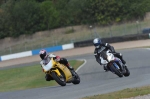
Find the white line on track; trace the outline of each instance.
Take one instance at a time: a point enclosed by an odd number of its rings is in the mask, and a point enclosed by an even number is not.
[[[150,50],[150,48],[145,48],[148,50]]]
[[[84,59],[77,59],[85,62],[80,66],[77,68],[76,72],[85,65],[87,61]]]

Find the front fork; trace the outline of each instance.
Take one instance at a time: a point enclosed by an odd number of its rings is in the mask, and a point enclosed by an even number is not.
[[[113,72],[109,66],[112,66],[112,65],[115,66],[117,69],[119,69],[119,70],[124,70],[122,69],[122,66],[119,66],[117,63],[114,62],[110,62],[107,66],[107,67],[109,67],[109,70]],[[121,67],[121,68],[120,67]]]
[[[61,76],[61,74],[57,68],[50,71],[54,71],[58,76]]]

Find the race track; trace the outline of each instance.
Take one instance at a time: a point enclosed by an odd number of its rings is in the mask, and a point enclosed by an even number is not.
[[[81,83],[78,85],[68,84],[64,87],[59,86],[49,87],[39,88],[26,90],[10,92],[0,93],[0,95],[1,99],[78,99],[87,96],[106,93],[116,91],[127,88],[140,87],[138,86],[149,85],[150,83],[150,50],[148,49],[144,49],[140,48],[138,49],[131,49],[121,50],[117,51],[120,52],[124,55],[124,59],[127,61],[128,67],[131,73],[132,74],[128,77],[126,77],[120,78],[110,72],[104,72],[103,68],[96,62],[94,57],[93,54],[94,53],[88,54],[75,56],[71,57],[66,57],[69,59],[84,59],[86,60],[86,64],[78,70],[78,74],[79,74],[81,79]]]

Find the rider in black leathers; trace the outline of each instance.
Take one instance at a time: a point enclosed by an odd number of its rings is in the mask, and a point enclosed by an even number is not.
[[[123,58],[121,53],[117,53],[114,48],[114,47],[110,45],[107,43],[102,42],[99,38],[95,38],[93,41],[94,47],[95,45],[94,55],[96,59],[97,62],[101,65],[103,65],[101,62],[100,55],[102,53],[98,53],[98,50],[102,48],[102,46],[107,48],[104,50],[109,50],[107,49],[111,50],[111,51],[114,55],[114,56],[119,58],[122,62],[124,65],[125,66],[126,66],[126,62]],[[107,67],[105,66],[104,66],[104,70],[107,71]]]

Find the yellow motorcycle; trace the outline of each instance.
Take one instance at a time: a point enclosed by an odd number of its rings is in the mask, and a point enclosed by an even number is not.
[[[49,63],[43,67],[45,73],[49,74],[59,85],[63,86],[67,85],[65,84],[68,83],[79,84],[80,82],[80,78],[78,74],[73,70],[73,73],[71,73],[71,72],[67,67],[62,64],[61,64],[58,62],[54,61],[54,60],[52,57],[49,61]]]

